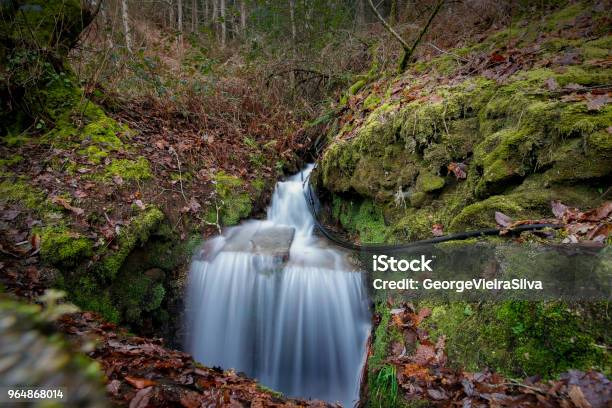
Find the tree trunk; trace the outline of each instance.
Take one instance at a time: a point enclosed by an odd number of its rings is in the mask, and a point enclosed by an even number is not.
[[[226,10],[225,8],[226,4],[225,5],[225,0],[220,0],[219,8],[221,23],[221,47],[225,47],[227,36]]]
[[[113,23],[111,18],[106,8],[106,5],[103,1],[100,5],[100,13],[105,25],[105,34],[108,46],[110,49],[114,48],[113,37],[114,30],[113,29]]]
[[[212,0],[213,7],[212,12],[211,26],[215,35],[215,37],[218,41],[219,37],[217,29],[218,9],[218,5],[217,0]]]
[[[182,0],[178,0],[177,3],[177,29],[179,34],[178,35],[178,42],[179,48],[182,47],[183,43],[183,7]]]
[[[396,24],[397,24],[398,18],[398,0],[392,0],[391,3],[390,18],[389,16],[390,21],[389,22],[392,26]]]
[[[192,13],[191,17],[192,27],[192,32],[197,32],[198,30],[198,0],[192,0],[192,8],[191,13]]]
[[[358,0],[357,3],[356,18],[358,26],[362,26],[365,22],[365,0]]]
[[[122,21],[124,30],[125,42],[127,50],[131,55],[132,51],[132,43],[129,24],[129,18],[127,0],[121,0],[122,16]]]
[[[246,11],[246,0],[241,0],[240,5],[240,7],[241,31],[244,36],[246,33],[246,22],[247,18]]]
[[[292,40],[292,44],[293,48],[295,48],[297,39],[297,32],[295,18],[295,0],[289,0],[290,16],[291,30]]]

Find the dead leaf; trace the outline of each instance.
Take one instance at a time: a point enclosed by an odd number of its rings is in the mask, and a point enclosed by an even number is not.
[[[33,255],[39,252],[40,251],[41,239],[39,234],[33,234],[30,239],[30,241],[32,248],[33,251],[32,254]]]
[[[68,202],[65,198],[57,196],[53,196],[52,198],[51,196],[51,202],[58,205],[62,206],[63,208],[72,212],[78,216],[80,216],[84,214],[84,210],[80,208],[74,207]]]
[[[114,183],[119,186],[120,186],[124,184],[124,182],[122,177],[118,175],[114,175],[112,178]]]
[[[158,383],[152,380],[143,378],[138,378],[126,376],[125,380],[134,387],[138,389],[142,389],[146,387],[150,387],[153,386],[157,384]]]
[[[575,385],[570,385],[568,394],[572,402],[579,408],[592,408],[592,405],[588,402],[583,393],[580,387]]]
[[[562,219],[564,215],[568,208],[568,207],[557,200],[555,200],[551,202],[551,208],[554,215],[557,219]]]
[[[505,228],[506,228],[513,224],[513,223],[512,219],[508,216],[500,212],[495,211],[495,219],[497,224]]]
[[[606,223],[600,225],[595,228],[586,236],[588,240],[598,240],[598,237],[603,237],[604,241],[608,236],[612,235],[612,223]]]
[[[154,387],[149,387],[139,390],[135,395],[130,402],[129,408],[145,408],[149,406],[150,394]]]
[[[74,198],[82,199],[88,197],[88,193],[82,190],[76,190],[73,195],[76,197]]]
[[[555,91],[559,89],[559,85],[554,77],[549,77],[545,82],[546,88],[551,91]]]
[[[585,98],[587,102],[587,109],[590,111],[598,111],[602,108],[612,100],[608,94],[595,95],[593,94],[587,94]]]
[[[463,163],[461,163],[451,162],[447,167],[449,171],[451,171],[459,181],[467,178],[467,166]]]
[[[444,400],[448,399],[448,396],[444,390],[440,388],[429,388],[427,391],[428,395],[434,400],[441,401],[439,400]]]
[[[134,201],[134,204],[141,210],[145,210],[146,208],[146,207],[140,199],[138,199]]]
[[[432,234],[436,237],[442,236],[444,235],[443,226],[442,224],[434,224],[432,227]]]
[[[612,201],[608,201],[603,204],[599,207],[595,209],[590,210],[582,214],[581,219],[585,221],[589,221],[596,222],[600,221],[609,216],[612,212]]]

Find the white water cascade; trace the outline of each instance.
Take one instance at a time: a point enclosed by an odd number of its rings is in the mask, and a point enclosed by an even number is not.
[[[370,316],[367,297],[361,274],[348,263],[346,254],[328,245],[323,239],[313,235],[314,223],[303,194],[302,180],[313,170],[311,164],[300,173],[277,185],[265,221],[249,221],[225,231],[223,235],[207,241],[200,254],[193,260],[190,273],[186,308],[187,350],[202,364],[244,372],[266,386],[290,396],[321,399],[350,407],[358,400],[360,377],[365,357],[365,344],[370,328]],[[282,254],[282,246],[290,243],[289,254]]]

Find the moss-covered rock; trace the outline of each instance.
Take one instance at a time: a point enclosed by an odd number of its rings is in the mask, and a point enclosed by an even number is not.
[[[432,309],[432,316],[425,321],[425,328],[429,330],[434,341],[441,335],[445,335],[449,360],[455,367],[475,372],[489,367],[510,377],[536,375],[551,378],[571,368],[587,370],[592,368],[599,369],[610,375],[609,357],[598,344],[607,344],[609,340],[606,328],[609,323],[609,317],[602,320],[601,311],[606,308],[596,304],[568,304],[561,302],[506,301],[501,303],[490,303],[478,305],[463,302],[428,304]]]
[[[141,181],[152,177],[148,160],[143,157],[139,157],[137,160],[121,159],[113,160],[110,165],[106,169],[106,177],[110,179],[114,176],[118,176],[127,181]]]
[[[65,268],[70,268],[77,265],[93,255],[93,245],[91,240],[67,229],[59,227],[50,227],[42,230],[41,237],[41,246],[40,251],[42,260],[50,264]]]
[[[215,185],[215,189],[219,202],[219,217],[222,224],[228,226],[235,225],[243,218],[247,217],[252,212],[252,201],[250,196],[244,187],[242,180],[237,177],[227,174],[221,171],[216,174],[214,179]],[[209,222],[215,223],[217,218],[217,213],[212,208],[206,217]]]
[[[101,275],[110,279],[114,278],[128,255],[138,245],[146,243],[150,235],[164,218],[164,214],[157,208],[153,206],[149,206],[133,218],[128,226],[124,227],[117,238],[118,249],[114,250],[109,250],[107,254],[103,254],[103,258],[96,268]]]
[[[431,236],[431,230],[425,226],[440,222],[447,230],[458,231],[462,228],[490,227],[495,225],[494,212],[500,211],[517,218],[550,218],[549,203],[551,199],[567,200],[567,204],[581,207],[597,205],[601,198],[597,192],[605,178],[612,174],[609,127],[612,106],[606,104],[598,110],[589,109],[583,100],[561,99],[546,88],[546,81],[552,78],[559,84],[603,85],[611,81],[609,70],[582,64],[559,70],[544,68],[520,71],[503,84],[479,77],[469,78],[455,85],[439,87],[430,92],[429,100],[407,103],[402,105],[383,103],[366,116],[365,122],[351,131],[355,136],[346,141],[341,135],[325,150],[317,176],[322,187],[334,193],[352,193],[370,200],[383,211],[394,232],[385,235],[387,240],[404,239],[407,235],[413,239]],[[452,162],[464,162],[467,180],[456,180],[445,177]],[[397,191],[404,191],[411,205],[404,209],[393,205]],[[420,221],[410,230],[419,232],[406,233],[407,222]]]

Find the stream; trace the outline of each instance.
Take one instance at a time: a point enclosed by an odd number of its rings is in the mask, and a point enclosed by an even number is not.
[[[256,379],[263,385],[291,397],[312,398],[341,403],[345,407],[353,406],[359,399],[360,376],[365,359],[365,345],[370,329],[370,313],[367,293],[361,273],[348,262],[347,253],[333,247],[322,238],[314,234],[314,223],[304,198],[302,180],[308,176],[314,165],[308,165],[303,171],[277,184],[265,220],[249,220],[236,227],[226,229],[222,235],[207,241],[192,262],[189,278],[186,305],[186,349],[202,364],[236,370]]]

